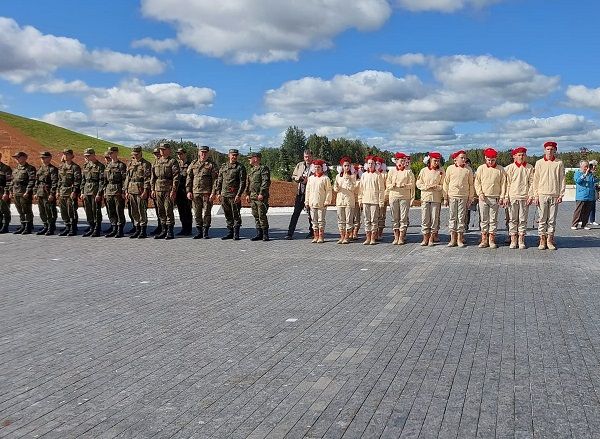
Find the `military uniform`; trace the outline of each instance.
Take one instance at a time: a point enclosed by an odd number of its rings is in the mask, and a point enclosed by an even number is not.
[[[36,176],[36,187],[35,192],[37,199],[40,218],[44,224],[44,228],[37,233],[37,235],[53,235],[55,231],[57,217],[56,196],[58,185],[58,168],[50,163],[48,165],[43,164],[38,168]],[[51,157],[50,152],[43,152],[40,157]]]
[[[511,239],[510,244],[510,248],[526,249],[525,237],[527,228],[527,223],[530,203],[534,197],[533,190],[533,180],[534,170],[532,165],[525,162],[519,163],[515,160],[512,164],[506,166],[505,170],[507,178],[507,185],[505,201],[508,206],[509,230]],[[520,153],[526,153],[526,148],[522,147],[517,147],[512,152],[513,156]],[[518,244],[517,241],[517,233],[518,235]]]
[[[135,232],[129,238],[146,238],[147,218],[147,209],[148,199],[151,189],[152,164],[143,158],[139,160],[133,157],[127,166],[125,185],[125,189],[128,195],[128,201],[131,211],[135,228]],[[141,148],[137,147],[132,150],[141,153]]]
[[[153,202],[155,213],[157,220],[157,227],[149,234],[154,236],[162,233],[162,227],[158,208],[158,204],[154,194],[153,198]],[[151,177],[152,175],[152,168],[158,161],[160,157],[160,151],[157,146],[153,151],[154,156],[154,160],[151,165]],[[153,190],[152,181],[151,183],[151,191]]]
[[[11,218],[10,205],[10,198],[6,201],[1,198],[4,196],[9,197],[10,193],[10,188],[12,180],[12,167],[0,162],[0,233],[7,233]]]
[[[78,212],[77,214],[78,205],[77,198],[80,192],[82,174],[80,166],[73,162],[64,162],[59,166],[58,173],[59,177],[58,188],[59,204],[61,216],[66,228],[58,235],[62,236],[73,236],[77,234]],[[72,150],[64,150],[63,154],[73,154]]]
[[[20,217],[21,227],[14,232],[16,234],[30,234],[33,229],[33,220],[32,201],[36,178],[36,168],[26,162],[23,164],[19,164],[13,169],[12,176],[12,182],[11,187],[12,197]],[[28,157],[24,152],[19,152],[12,157]]]
[[[385,192],[385,184],[378,173],[375,171],[366,170],[362,175],[359,184],[359,205],[361,205],[363,210],[366,238],[363,244],[368,245],[376,244],[376,236],[378,232],[377,227],[378,229],[379,210],[384,208]],[[374,159],[371,157],[367,157],[366,161]]]
[[[451,238],[449,246],[454,246],[465,247],[464,237],[465,227],[465,210],[473,199],[475,195],[473,173],[470,167],[463,165],[452,164],[447,168],[444,181],[444,196],[449,204],[449,227]],[[465,152],[464,151],[458,151],[452,155],[453,160]]]
[[[194,236],[195,239],[204,238],[208,238],[208,231],[211,225],[212,195],[215,184],[218,177],[218,172],[217,165],[211,160],[207,158],[204,162],[199,159],[193,161],[187,169],[186,188],[186,193],[192,193],[195,224],[199,234]],[[208,151],[208,147],[201,147],[200,151]]]
[[[415,197],[415,178],[411,169],[396,165],[396,166],[388,171],[386,182],[386,190],[391,208],[393,223],[394,239],[393,244],[401,245],[405,244],[408,225],[410,204]],[[399,161],[404,160],[408,157],[403,153],[396,153],[395,158]]]
[[[356,209],[356,200],[358,185],[355,175],[350,172],[346,173],[343,169],[343,164],[352,162],[348,157],[343,157],[340,161],[341,170],[336,177],[334,182],[333,189],[336,193],[336,204],[338,227],[340,234],[340,238],[337,244],[345,244],[349,243],[350,236],[354,227],[354,213]]]
[[[87,161],[82,168],[82,180],[81,187],[84,206],[89,229],[83,236],[91,236],[96,237],[100,236],[102,221],[102,204],[103,188],[105,185],[105,165],[96,159],[95,161]],[[93,149],[89,148],[85,150],[84,155],[91,155],[96,153]],[[100,197],[97,201],[96,197]]]
[[[246,193],[250,200],[252,214],[255,220],[257,235],[250,239],[256,241],[260,240],[269,241],[269,227],[267,213],[269,206],[269,189],[271,181],[270,170],[266,165],[259,164],[256,166],[251,166],[248,172],[246,187]],[[260,158],[260,153],[253,153],[253,156]],[[262,194],[262,200],[257,199]]]
[[[220,168],[216,184],[213,193],[221,195],[221,203],[226,219],[227,226],[229,233],[222,238],[226,239],[239,239],[239,231],[242,223],[240,211],[241,207],[241,197],[244,193],[245,189],[247,176],[245,167],[241,164],[237,162],[235,163],[225,163]],[[240,154],[236,149],[230,149],[229,154]]]
[[[111,232],[104,236],[109,237],[115,237],[119,238],[124,236],[124,227],[126,222],[124,210],[125,206],[124,189],[124,184],[126,179],[127,169],[126,165],[120,160],[108,162],[105,168],[105,185],[103,189],[106,201],[107,213],[111,224],[113,228]],[[110,152],[118,152],[118,147],[111,147]]]
[[[159,216],[162,227],[162,232],[154,237],[157,239],[173,239],[173,233],[174,223],[173,200],[171,197],[171,192],[177,193],[179,182],[179,166],[176,159],[169,157],[161,157],[155,163],[152,168],[151,185],[156,195],[156,201],[158,208]],[[167,146],[161,145],[159,149],[171,149]]]
[[[192,222],[191,201],[187,198],[186,183],[188,168],[190,164],[187,160],[178,159],[179,171],[179,181],[176,199],[176,203],[182,227],[178,235],[187,236],[191,234],[192,226]],[[178,154],[186,151],[181,148],[177,150]]]
[[[421,169],[416,182],[416,186],[421,192],[421,231],[423,235],[423,240],[420,245],[423,246],[434,246],[438,239],[438,234],[440,226],[440,219],[441,205],[443,198],[443,185],[445,178],[445,172],[441,167],[433,168],[429,162],[428,167]],[[441,160],[441,154],[437,152],[431,152],[429,155],[431,161],[432,159]]]

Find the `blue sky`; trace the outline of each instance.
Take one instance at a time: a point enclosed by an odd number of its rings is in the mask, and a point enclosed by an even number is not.
[[[158,138],[184,138],[225,150],[232,147],[278,146],[289,124],[332,137],[356,137],[391,150],[418,151],[437,149],[447,152],[462,147],[494,145],[503,150],[520,144],[535,148],[551,137],[563,150],[600,145],[600,61],[595,51],[600,35],[595,18],[600,14],[597,1],[525,0],[309,0],[220,0],[182,0],[100,1],[56,0],[49,2],[22,0],[0,3],[0,107],[7,111],[95,135],[97,126],[103,138],[130,145]]]

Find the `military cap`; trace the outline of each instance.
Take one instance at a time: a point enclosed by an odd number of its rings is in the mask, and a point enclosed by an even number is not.
[[[108,152],[119,152],[119,148],[115,146],[111,146],[110,148],[109,146]]]
[[[554,141],[548,141],[544,143],[544,148],[549,147],[551,147],[555,149],[557,148],[557,143]]]
[[[256,157],[261,158],[262,156],[260,152],[251,152],[250,157]]]
[[[66,148],[64,149],[63,150],[63,154],[69,154],[73,155],[73,150],[71,149]]]
[[[157,147],[156,146],[153,150],[153,153],[156,154],[160,153],[160,149]]]
[[[239,155],[239,150],[237,149],[231,148],[233,149],[229,149],[228,153],[231,154]]]
[[[51,158],[52,156],[52,155],[49,151],[45,151],[41,153],[40,154],[40,158],[47,158],[45,157]]]
[[[484,150],[484,157],[487,158],[497,158],[498,154],[496,150],[492,148],[488,148]]]
[[[110,151],[106,151],[104,154],[105,159],[106,158],[110,158]]]
[[[462,154],[466,154],[467,153],[463,150],[459,150],[459,151],[454,152],[451,156],[452,159],[456,159],[458,156]]]
[[[527,151],[527,149],[525,147],[521,146],[520,147],[514,148],[512,151],[512,155],[515,155],[521,153],[526,153]]]
[[[91,148],[87,148],[86,150],[85,148],[84,155],[93,155],[95,154],[95,150]]]
[[[24,151],[20,151],[16,153],[11,157],[18,158],[23,156],[26,157],[28,156]]]
[[[138,153],[142,152],[142,148],[140,146],[136,146],[132,148],[132,152],[137,153]]]
[[[171,144],[167,142],[163,142],[157,147],[160,149],[171,149]]]
[[[199,151],[203,151],[208,152],[209,150],[209,146],[206,146],[204,145],[199,147]]]
[[[183,148],[178,148],[177,151],[178,154],[182,153],[186,153],[186,150]]]
[[[441,160],[442,156],[441,153],[437,152],[430,152],[429,155],[430,158],[434,159]]]

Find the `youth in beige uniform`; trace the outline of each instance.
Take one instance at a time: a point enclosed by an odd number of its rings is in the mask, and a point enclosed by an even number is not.
[[[380,176],[375,169],[375,158],[369,155],[366,159],[366,168],[360,179],[359,190],[359,206],[362,206],[364,217],[366,237],[363,245],[372,245],[376,244],[376,239],[379,214],[379,210],[384,208],[385,185],[381,180]]]
[[[384,191],[384,203],[383,207],[379,209],[377,222],[376,235],[376,239],[377,241],[381,240],[385,226],[386,219],[387,213],[387,208],[389,205],[389,200],[387,191]],[[387,168],[384,159],[380,157],[376,156],[375,158],[376,166],[376,171],[380,178],[382,187],[385,188],[387,176]]]
[[[544,144],[545,156],[536,162],[534,170],[534,177],[533,182],[534,201],[538,207],[538,214],[539,218],[538,231],[540,240],[538,248],[542,250],[547,248],[553,250],[557,249],[554,238],[558,205],[561,203],[565,192],[565,171],[563,162],[556,158],[557,143],[550,141]]]
[[[451,247],[457,246],[462,247],[466,246],[464,238],[465,225],[464,221],[465,217],[465,209],[468,209],[474,197],[474,189],[473,174],[470,168],[465,165],[466,153],[462,150],[454,153],[452,157],[456,162],[447,168],[444,183],[444,195],[447,205],[449,205],[449,227],[451,238],[448,246]]]
[[[533,200],[533,183],[534,169],[532,165],[528,164],[525,160],[527,150],[523,146],[513,149],[512,154],[514,162],[505,168],[507,182],[506,186],[505,205],[507,208],[509,220],[510,248],[526,249],[525,238],[527,225],[529,206]]]
[[[331,202],[332,196],[332,187],[328,176],[323,171],[324,160],[314,160],[312,164],[314,168],[314,174],[309,177],[306,185],[305,200],[305,206],[310,209],[315,230],[314,231],[313,243],[324,243],[325,219],[327,207]]]
[[[361,165],[355,164],[353,166],[355,172],[354,174],[356,178],[357,182],[357,187],[355,193],[355,207],[353,211],[353,218],[352,222],[354,227],[349,236],[348,237],[349,239],[354,240],[358,238],[359,231],[361,226],[362,216],[362,209],[359,205],[359,188],[360,180],[363,170]]]
[[[488,247],[493,248],[497,248],[495,238],[497,227],[497,221],[498,209],[504,205],[504,201],[506,189],[506,175],[503,167],[497,164],[497,151],[492,148],[486,148],[484,152],[485,163],[479,166],[475,175],[475,190],[479,201],[481,240],[479,247],[482,248]]]
[[[333,188],[336,193],[336,200],[338,227],[340,232],[340,238],[337,243],[340,244],[345,244],[349,243],[349,237],[352,233],[354,226],[354,212],[356,204],[357,181],[353,171],[350,157],[344,157],[340,160],[341,170],[336,177]]]
[[[437,152],[430,152],[429,157],[428,166],[420,171],[417,179],[416,186],[421,192],[421,226],[423,237],[420,246],[433,246],[435,242],[439,242],[438,235],[440,224],[440,216],[441,206],[444,196],[443,187],[445,176],[445,172],[440,166],[441,154]]]
[[[412,203],[415,197],[415,178],[410,168],[406,168],[407,160],[408,156],[401,152],[395,154],[396,167],[388,170],[386,181],[386,189],[389,199],[393,221],[393,227],[394,237],[393,244],[398,245],[402,245],[406,243],[406,234],[408,226],[409,210]]]

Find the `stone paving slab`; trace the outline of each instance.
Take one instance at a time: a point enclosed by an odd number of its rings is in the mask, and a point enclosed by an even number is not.
[[[351,438],[600,437],[600,264],[600,230],[569,230],[573,202],[560,207],[558,251],[536,250],[534,231],[530,231],[528,250],[477,249],[477,232],[468,233],[469,248],[419,247],[419,210],[411,210],[410,244],[392,247],[389,229],[381,245],[335,245],[335,212],[328,212],[327,243],[311,244],[302,228],[292,241],[282,240],[289,217],[272,215],[273,242],[251,242],[252,220],[245,217],[241,242],[221,241],[223,219],[216,217],[210,241],[179,238],[171,241],[0,235],[0,265],[4,274],[0,291],[0,438]]]

